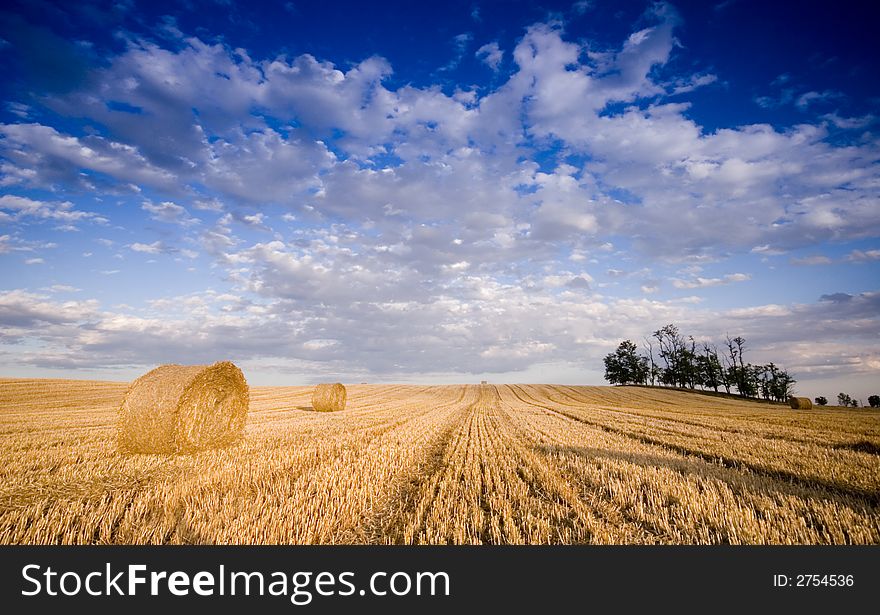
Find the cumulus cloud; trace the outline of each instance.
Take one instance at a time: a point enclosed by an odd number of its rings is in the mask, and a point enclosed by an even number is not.
[[[286,138],[270,128],[246,134],[236,134],[228,140],[219,140],[212,145],[212,158],[204,170],[204,183],[223,194],[245,202],[288,202],[310,188],[318,188],[320,184],[317,173],[333,164],[334,157],[322,142],[293,136]]]
[[[261,303],[209,291],[156,300],[143,312],[99,310],[91,301],[59,301],[25,291],[0,292],[0,319],[3,343],[15,343],[37,331],[45,346],[21,351],[19,360],[26,364],[72,368],[111,368],[123,364],[209,361],[219,353],[246,362],[268,359],[342,365],[349,374],[390,375],[453,373],[517,372],[546,361],[558,366],[595,363],[622,338],[638,339],[666,322],[676,322],[700,339],[720,341],[725,331],[734,331],[750,341],[748,359],[757,362],[773,360],[802,377],[852,372],[870,374],[879,357],[875,350],[851,343],[861,335],[880,333],[878,292],[810,304],[770,305],[721,311],[690,308],[686,304],[651,300],[596,300],[580,294],[553,296],[550,290],[535,292],[466,275],[457,279],[462,295],[439,297],[427,304],[382,296],[376,300],[334,294],[317,265],[286,257],[279,245],[263,245],[251,251],[253,258],[275,259],[281,274],[329,293],[312,302],[311,295],[291,285],[289,295]],[[792,346],[784,324],[794,318],[812,333],[808,346]],[[370,281],[351,271],[352,280]],[[185,339],[176,334],[182,329],[191,333]],[[337,309],[326,309],[331,300]]]
[[[545,201],[526,190],[483,202],[505,202],[509,219],[536,226],[532,236],[558,239],[567,229],[611,235],[625,230],[636,238],[636,247],[652,255],[668,256],[764,246],[781,251],[805,245],[828,233],[837,239],[871,236],[879,230],[872,208],[876,196],[873,146],[834,147],[821,123],[779,131],[767,125],[746,125],[707,133],[685,115],[687,104],[664,102],[663,98],[714,82],[716,76],[706,72],[658,83],[652,69],[669,63],[680,18],[669,5],[657,4],[643,18],[644,26],[605,51],[568,41],[557,24],[537,24],[529,28],[513,52],[517,70],[496,89],[479,96],[446,95],[436,87],[387,89],[384,82],[393,69],[384,58],[370,57],[345,70],[309,55],[258,60],[239,50],[183,36],[176,52],[139,40],[93,75],[91,89],[53,97],[55,110],[84,115],[104,125],[110,137],[76,137],[39,124],[5,125],[5,183],[27,185],[88,182],[78,170],[92,169],[131,184],[212,192],[234,203],[283,204],[297,209],[310,208],[355,222],[387,220],[387,212],[406,213],[400,221],[425,220],[427,211],[452,215],[471,200],[445,191],[444,198],[433,198],[452,178],[468,190],[478,189],[478,182],[517,176],[521,186],[547,196]],[[582,206],[562,204],[523,158],[535,139],[560,139],[567,150],[590,160],[574,173],[583,187]],[[496,42],[486,44],[476,54],[493,65],[501,52]],[[221,209],[220,200],[210,195],[193,200],[193,208]],[[625,209],[604,204],[621,191],[636,204]],[[469,183],[466,165],[482,167]],[[453,42],[458,49],[471,40],[464,34]],[[610,104],[625,104],[620,111],[606,113]],[[560,183],[573,172],[559,167]],[[682,220],[692,232],[673,231]],[[388,156],[403,163],[385,167]]]
[[[841,93],[830,90],[827,90],[822,92],[812,91],[806,92],[799,96],[795,102],[795,105],[800,109],[805,110],[811,106],[827,102],[842,97]]]
[[[880,249],[874,249],[870,250],[853,250],[847,257],[847,261],[858,262],[864,262],[880,260]]]
[[[825,265],[833,263],[832,259],[824,255],[813,255],[800,258],[793,258],[789,261],[795,265],[803,265],[808,266]]]
[[[94,180],[81,175],[81,170],[95,171],[122,181],[168,189],[174,189],[174,174],[156,166],[145,159],[135,146],[93,135],[82,138],[64,134],[52,127],[39,124],[2,124],[0,128],[0,147],[7,162],[0,167],[0,186],[18,185],[44,188],[60,182],[85,189],[95,188]]]
[[[157,204],[148,201],[143,203],[141,207],[144,211],[148,212],[153,220],[184,226],[184,227],[199,224],[198,220],[190,215],[186,208],[173,202],[167,201]]]
[[[863,129],[875,123],[877,119],[874,115],[868,114],[863,116],[853,117],[848,117],[842,116],[837,113],[831,113],[821,116],[838,128],[846,130],[856,130]]]
[[[709,85],[718,81],[717,75],[706,73],[702,74],[696,74],[686,78],[678,79],[671,85],[671,94],[676,95],[690,92],[704,86]]]
[[[475,56],[494,71],[498,70],[503,59],[503,52],[500,48],[497,42],[493,41],[482,46],[476,51]]]
[[[57,325],[65,323],[78,323],[96,315],[98,302],[94,300],[57,302],[41,294],[20,290],[0,291],[0,324],[4,325],[0,331],[0,337],[4,342],[15,341],[34,335],[34,327]]]
[[[67,230],[72,230],[76,228],[76,223],[82,221],[89,221],[101,224],[107,223],[107,219],[95,213],[76,209],[71,202],[44,201],[8,194],[0,196],[0,215],[4,215],[8,223],[25,219],[50,220],[63,224],[60,228]]]
[[[853,300],[853,295],[846,293],[836,293],[832,294],[825,294],[820,296],[820,301],[828,301],[836,303],[845,303]]]
[[[685,280],[676,278],[672,279],[672,283],[675,288],[682,289],[689,289],[704,288],[751,280],[750,274],[738,273],[726,275],[722,277],[709,278],[698,276]]]
[[[130,245],[130,249],[135,252],[150,254],[158,254],[164,252],[166,248],[161,241],[155,241],[154,243],[146,244],[137,242]]]
[[[847,357],[848,365],[870,366],[873,350],[842,350],[843,342],[876,332],[876,294],[830,295],[808,306],[777,302],[725,311],[702,306],[701,290],[750,280],[749,272],[710,275],[697,268],[663,276],[668,263],[709,263],[745,252],[769,259],[792,250],[880,235],[878,147],[870,138],[837,144],[839,131],[864,129],[874,118],[827,113],[836,93],[796,90],[787,79],[772,85],[773,101],[802,106],[804,123],[783,129],[762,123],[706,130],[690,117],[687,94],[717,82],[719,76],[703,71],[672,76],[680,16],[661,2],[644,14],[629,34],[603,48],[568,37],[561,23],[534,23],[511,48],[511,74],[499,72],[491,89],[398,85],[389,61],[375,55],[343,66],[308,54],[255,58],[247,52],[167,29],[173,45],[131,38],[122,52],[100,64],[78,88],[45,97],[52,112],[83,119],[100,129],[77,132],[69,121],[50,126],[48,116],[17,107],[22,123],[0,125],[0,183],[5,189],[137,195],[132,208],[162,239],[125,228],[103,247],[151,256],[168,254],[193,261],[202,253],[221,292],[197,291],[183,298],[154,298],[147,307],[101,311],[94,302],[64,303],[24,290],[2,296],[16,339],[36,339],[23,358],[33,364],[80,366],[184,360],[196,362],[237,353],[248,360],[292,360],[375,374],[477,373],[525,370],[549,361],[581,366],[594,363],[618,341],[674,320],[704,335],[716,335],[735,322],[748,336],[783,345],[782,319],[797,318],[802,330],[818,330],[829,357]],[[67,200],[7,195],[0,197],[0,221],[13,227],[0,236],[0,253],[25,249],[20,225],[42,219],[70,225],[104,220]],[[477,49],[475,57],[497,72],[506,56],[494,40]],[[451,40],[455,67],[474,41],[465,33]],[[876,262],[877,249],[851,250],[845,262]],[[790,264],[825,265],[830,257],[815,255],[791,259]],[[668,286],[693,296],[664,300]],[[626,287],[619,296],[598,294]]]

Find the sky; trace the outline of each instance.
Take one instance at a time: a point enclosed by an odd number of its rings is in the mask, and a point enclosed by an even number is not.
[[[254,385],[342,382],[541,382],[602,384],[602,358],[624,339],[641,340],[667,323],[720,347],[727,334],[746,338],[746,361],[778,364],[793,374],[802,396],[880,394],[880,59],[874,29],[880,10],[860,2],[515,2],[175,2],[110,2],[6,2],[0,14],[0,363],[0,376],[130,379],[159,364],[235,361]]]

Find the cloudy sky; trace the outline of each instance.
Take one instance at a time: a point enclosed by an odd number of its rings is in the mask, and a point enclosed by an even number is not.
[[[317,380],[446,382],[507,381],[602,383],[602,357],[626,337],[637,341],[670,321],[695,338],[721,342],[726,334],[745,336],[751,362],[774,361],[795,374],[801,394],[834,396],[843,390],[865,400],[880,383],[880,85],[874,28],[878,15],[858,3],[718,2],[520,2],[368,3],[199,1],[167,3],[7,1],[0,22],[0,375],[128,379],[159,363],[237,362],[252,384],[306,384]]]

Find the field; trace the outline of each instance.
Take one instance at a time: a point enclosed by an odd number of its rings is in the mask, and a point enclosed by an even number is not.
[[[782,406],[652,388],[539,385],[402,386],[350,385],[346,411],[320,414],[310,408],[311,387],[253,387],[245,440],[234,447],[187,456],[121,455],[115,450],[115,419],[126,384],[85,381],[1,379],[0,388],[0,544],[212,543],[277,544],[306,543],[554,544],[558,543],[771,544],[880,543],[880,413],[869,410],[818,409],[794,411]]]

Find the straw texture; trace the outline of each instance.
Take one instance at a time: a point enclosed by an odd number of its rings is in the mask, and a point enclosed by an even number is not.
[[[134,381],[125,396],[120,411],[118,430],[118,446],[121,452],[134,453],[187,453],[230,445],[238,441],[242,436],[247,416],[249,401],[248,385],[240,369],[230,362],[219,362],[212,365],[185,366],[173,364],[159,366]]]

